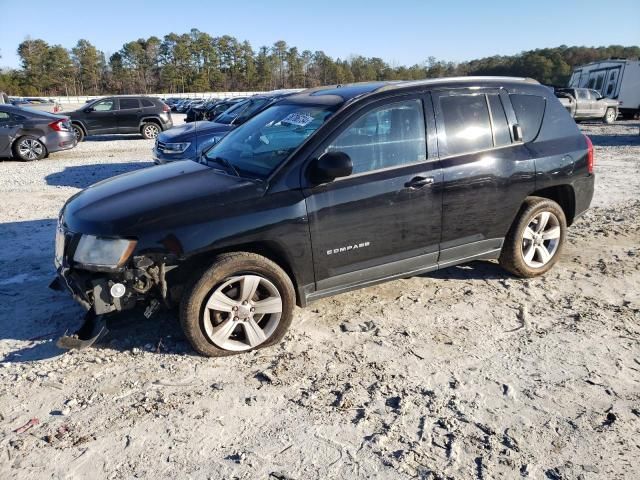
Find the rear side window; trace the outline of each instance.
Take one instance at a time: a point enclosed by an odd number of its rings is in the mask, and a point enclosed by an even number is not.
[[[489,112],[485,95],[456,95],[440,97],[440,107],[443,119],[444,135],[447,144],[441,150],[443,155],[456,155],[486,149],[493,147],[493,140]]]
[[[139,102],[138,99],[132,98],[121,98],[120,101],[120,110],[131,109],[135,109],[140,108]]]
[[[141,99],[142,106],[145,107],[154,107],[154,103],[147,99]]]
[[[511,136],[505,110],[498,94],[491,94],[486,98],[488,98],[491,114],[493,125],[494,142],[497,147],[511,144]]]
[[[535,95],[511,94],[510,99],[514,109],[518,122],[522,129],[523,133],[523,141],[526,143],[534,140],[537,136],[541,126],[544,114],[546,100],[542,97]]]

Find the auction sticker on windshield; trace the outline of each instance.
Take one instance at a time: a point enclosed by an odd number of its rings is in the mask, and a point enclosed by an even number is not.
[[[311,123],[314,119],[313,117],[307,114],[303,113],[291,113],[280,122],[282,123],[286,123],[298,126],[303,127]]]

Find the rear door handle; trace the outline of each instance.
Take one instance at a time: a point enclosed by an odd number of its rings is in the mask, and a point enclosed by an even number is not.
[[[419,189],[434,183],[434,177],[427,177],[417,176],[412,178],[409,182],[405,183],[405,187],[413,189]]]

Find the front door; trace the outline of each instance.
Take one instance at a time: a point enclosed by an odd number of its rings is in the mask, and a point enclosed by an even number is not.
[[[135,98],[120,97],[118,100],[119,102],[119,107],[116,115],[118,122],[118,133],[139,133],[140,119],[142,115],[142,111],[139,99]]]
[[[91,106],[89,111],[85,110],[86,114],[84,120],[89,134],[98,134],[117,133],[117,121],[116,114],[117,108],[116,99],[108,98],[95,103]]]
[[[355,114],[325,142],[315,154],[316,158],[326,151],[339,151],[348,154],[353,163],[353,175],[304,189],[309,217],[317,289],[323,291],[338,291],[351,285],[360,285],[412,271],[419,271],[436,265],[440,239],[441,217],[441,170],[435,153],[427,150],[427,138],[435,146],[434,122],[429,97],[413,95],[380,101]]]

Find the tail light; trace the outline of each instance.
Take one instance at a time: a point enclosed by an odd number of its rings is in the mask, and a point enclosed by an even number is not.
[[[163,112],[170,112],[170,107],[168,105],[164,104],[163,105]]]
[[[62,131],[66,132],[70,131],[70,128],[67,120],[58,120],[49,124],[49,127],[56,131]]]
[[[592,142],[590,138],[586,135],[583,137],[585,137],[587,144],[587,167],[588,173],[592,174],[594,171],[594,150]]]

